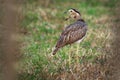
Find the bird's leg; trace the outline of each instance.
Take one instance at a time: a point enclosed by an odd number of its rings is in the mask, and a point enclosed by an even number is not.
[[[79,71],[78,73],[79,63],[79,43],[77,43],[76,47],[77,49],[75,54],[76,62],[76,68],[77,68],[76,72],[78,75]]]
[[[79,63],[79,56],[78,58],[79,54],[79,44],[77,44],[77,49],[76,54],[77,58],[75,59],[77,59],[77,63]]]
[[[71,59],[71,53],[69,53],[69,67],[70,69]],[[69,50],[69,52],[70,52],[70,51]]]
[[[71,59],[71,54],[72,46],[70,44],[69,54],[68,52],[69,60],[69,67],[70,69]]]

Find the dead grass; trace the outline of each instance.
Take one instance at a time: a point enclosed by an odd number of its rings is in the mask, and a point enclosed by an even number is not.
[[[109,55],[111,46],[110,47],[110,42],[112,31],[108,28],[110,27],[112,18],[108,16],[112,14],[108,14],[109,8],[110,7],[106,7],[100,4],[96,5],[93,6],[88,3],[83,1],[83,2],[79,3],[73,2],[72,4],[69,2],[61,2],[57,4],[50,5],[50,7],[36,6],[32,4],[27,4],[27,7],[25,7],[25,14],[23,22],[23,26],[27,29],[29,34],[25,35],[25,36],[24,40],[26,45],[25,45],[23,49],[24,53],[24,58],[21,65],[20,66],[19,76],[20,80],[72,80],[107,80],[110,78],[111,72],[111,66],[109,63],[109,59],[112,57]],[[64,17],[63,12],[70,6],[71,6],[79,9],[83,15],[82,15],[86,22],[87,22],[89,30],[88,31],[87,36],[83,42],[79,45],[79,52],[80,53],[76,54],[76,44],[70,45],[72,46],[67,46],[62,49],[54,56],[50,56],[51,50],[54,46],[59,37],[58,37],[63,29],[65,25],[69,24],[69,22],[64,22],[63,19]],[[65,5],[62,4],[67,4]]]

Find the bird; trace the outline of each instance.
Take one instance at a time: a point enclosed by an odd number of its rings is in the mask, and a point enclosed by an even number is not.
[[[65,20],[69,20],[70,19],[74,20],[74,22],[66,27],[62,32],[54,48],[52,52],[52,55],[55,55],[56,54],[58,50],[67,45],[70,45],[76,42],[79,44],[85,37],[88,29],[87,26],[86,22],[84,20],[81,16],[81,14],[77,9],[71,8],[65,12],[66,14],[67,12],[68,16]]]

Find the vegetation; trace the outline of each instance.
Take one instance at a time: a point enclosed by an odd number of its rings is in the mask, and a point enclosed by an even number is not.
[[[24,13],[23,19],[21,23],[22,28],[27,30],[27,33],[24,34],[23,44],[22,46],[23,58],[20,63],[18,69],[19,67],[19,73],[18,71],[19,76],[19,80],[105,80],[109,74],[109,66],[107,63],[107,58],[106,53],[108,55],[105,49],[109,50],[110,46],[110,35],[111,33],[109,27],[111,18],[108,16],[112,14],[112,12],[109,12],[110,7],[114,7],[115,0],[109,4],[104,4],[107,2],[99,0],[94,1],[94,0],[87,1],[87,0],[83,1],[75,0],[56,0],[58,1],[53,0],[51,1],[47,0],[43,1],[35,0],[29,0],[24,4],[23,9],[23,15]],[[81,13],[83,18],[86,22],[88,26],[88,32],[86,37],[83,42],[82,41],[79,45],[79,54],[76,54],[76,49],[77,45],[75,44],[74,44],[70,46],[69,45],[63,48],[60,51],[59,50],[55,56],[51,56],[51,52],[58,39],[60,34],[65,27],[65,26],[69,24],[70,22],[64,20],[65,16],[64,11],[65,11],[70,8],[74,8],[78,9]]]

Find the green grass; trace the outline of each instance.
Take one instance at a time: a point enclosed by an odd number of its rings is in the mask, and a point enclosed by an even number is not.
[[[108,10],[109,8],[102,5],[102,3],[91,1],[92,2],[83,1],[79,2],[81,1],[76,0],[71,3],[71,2],[66,0],[63,2],[60,0],[56,3],[57,2],[53,1],[53,5],[49,5],[49,7],[46,7],[37,5],[41,3],[32,4],[32,0],[28,0],[31,2],[28,4],[24,4],[27,5],[23,7],[24,18],[23,19],[22,24],[21,22],[22,27],[26,28],[28,32],[29,33],[25,35],[23,42],[25,43],[24,47],[22,47],[23,55],[23,60],[21,60],[21,63],[19,69],[19,80],[58,80],[58,78],[62,79],[63,78],[66,80],[73,80],[72,78],[68,77],[68,75],[72,76],[72,72],[81,76],[79,77],[80,76],[76,77],[76,78],[81,79],[82,77],[81,71],[82,66],[86,67],[85,63],[86,64],[91,64],[95,67],[97,65],[96,60],[97,59],[99,63],[99,57],[105,55],[105,53],[103,50],[104,46],[105,48],[105,43],[108,38],[109,33],[110,33],[107,25],[110,24],[106,21],[109,20],[108,15],[109,15]],[[81,13],[88,26],[88,32],[86,37],[82,43],[80,43],[79,48],[79,53],[77,56],[76,51],[76,44],[70,45],[72,46],[67,46],[58,51],[56,55],[52,57],[50,55],[52,49],[56,43],[59,38],[60,33],[61,33],[64,28],[64,26],[69,23],[65,21],[64,20],[65,14],[62,13],[68,9],[72,7],[78,9]],[[78,59],[79,63],[76,63]],[[62,76],[63,73],[66,76]],[[80,69],[78,71],[77,67],[78,68]]]

